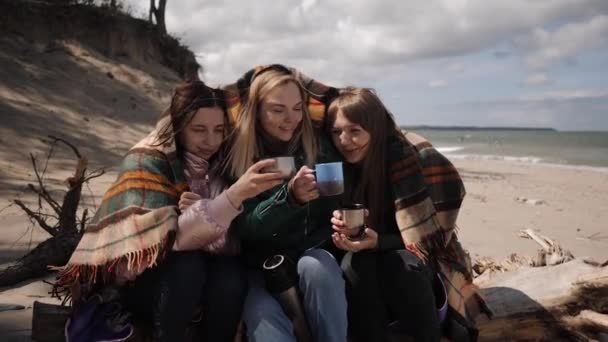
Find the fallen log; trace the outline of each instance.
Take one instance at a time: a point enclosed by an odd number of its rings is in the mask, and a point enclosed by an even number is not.
[[[608,315],[599,313],[589,310],[583,310],[577,317],[584,321],[596,326],[604,331],[608,332]]]
[[[494,320],[477,322],[480,329],[480,341],[582,341],[599,340],[599,334],[606,332],[597,319],[604,317],[608,309],[608,267],[599,268],[588,264],[582,260],[576,259],[560,265],[543,267],[523,267],[516,271],[497,274],[484,278],[478,283],[490,308],[494,313]],[[591,325],[589,319],[595,320]]]
[[[515,271],[496,273],[477,282],[495,317],[491,320],[481,320],[477,322],[480,333],[479,342],[528,341],[602,341],[602,334],[608,333],[606,322],[608,311],[608,267],[598,267],[590,265],[579,258],[561,265],[542,267],[523,267]],[[35,304],[32,331],[33,338],[38,342],[54,341],[51,337],[63,332],[65,318],[64,311],[58,310],[55,317],[49,305]],[[145,341],[138,330],[132,341]],[[49,332],[54,329],[54,333]]]

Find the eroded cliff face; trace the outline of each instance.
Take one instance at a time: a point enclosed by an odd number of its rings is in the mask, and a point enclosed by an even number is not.
[[[160,34],[153,25],[144,20],[134,18],[119,12],[97,7],[69,4],[64,1],[30,1],[0,0],[0,12],[3,16],[0,20],[0,36],[17,35],[31,42],[46,44],[57,41],[74,41],[93,49],[106,57],[130,62],[140,66],[153,63],[158,63],[176,72],[182,79],[196,77],[199,66],[193,53],[186,47],[181,45],[178,40],[168,35]]]
[[[33,1],[0,0],[0,200],[15,198],[21,194],[33,177],[29,153],[44,159],[49,147],[44,141],[50,134],[73,142],[89,160],[90,168],[115,167],[129,148],[150,132],[162,111],[168,106],[173,87],[189,75],[197,75],[198,66],[192,53],[172,37],[161,35],[148,22],[103,9],[86,6]],[[57,150],[46,174],[59,189],[64,189],[62,182],[73,170],[73,156],[67,151]],[[107,177],[95,180],[92,193],[101,195],[114,175],[110,172]]]

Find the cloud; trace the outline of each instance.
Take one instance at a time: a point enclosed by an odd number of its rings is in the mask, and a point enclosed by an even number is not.
[[[515,34],[521,34],[555,21],[582,17],[608,10],[608,2],[601,0],[554,0],[549,2],[522,0],[500,1],[473,0],[405,1],[380,0],[371,2],[366,0],[340,1],[336,0],[274,1],[269,0],[249,1],[227,0],[220,2],[203,2],[192,0],[168,1],[167,14],[167,28],[179,36],[199,55],[209,80],[217,82],[230,82],[253,65],[274,62],[280,62],[297,66],[308,73],[318,73],[329,79],[344,79],[348,83],[367,81],[362,69],[373,69],[382,74],[387,70],[402,67],[415,60],[465,55],[481,51],[511,40]]]
[[[546,73],[535,73],[530,75],[525,79],[523,83],[530,86],[545,85],[553,83],[553,81],[548,77]]]
[[[221,1],[171,0],[167,8],[167,27],[195,52],[204,69],[202,77],[212,85],[232,82],[256,64],[281,63],[296,67],[311,77],[335,86],[350,85],[374,87],[403,115],[402,123],[466,124],[545,125],[567,128],[570,119],[573,127],[608,128],[608,97],[587,88],[608,86],[597,71],[607,67],[605,46],[608,41],[608,0],[517,0],[503,1],[469,0],[398,1],[388,0],[308,0],[258,1],[228,0]],[[148,1],[126,0],[146,12]],[[556,84],[582,88],[578,90],[555,90]],[[532,86],[540,86],[553,92],[531,93]],[[428,89],[448,87],[450,91],[436,91],[427,99]],[[572,66],[579,66],[552,71],[553,66],[565,64]],[[455,101],[469,101],[465,104],[454,104]],[[434,112],[435,106],[445,106]],[[593,125],[589,117],[599,124]]]
[[[494,57],[498,59],[503,59],[508,57],[512,54],[510,52],[501,50],[500,50],[493,52]]]
[[[448,65],[446,69],[447,70],[451,72],[462,72],[465,70],[465,66],[461,63],[452,63]]]
[[[428,87],[433,88],[443,88],[447,86],[448,86],[448,82],[444,80],[433,80],[428,83]]]
[[[599,15],[590,19],[590,20],[567,24],[553,31],[540,28],[535,29],[529,36],[519,39],[517,43],[519,46],[528,51],[525,61],[528,67],[535,69],[545,69],[559,62],[569,62],[583,51],[595,48],[604,44],[608,41],[608,15]]]

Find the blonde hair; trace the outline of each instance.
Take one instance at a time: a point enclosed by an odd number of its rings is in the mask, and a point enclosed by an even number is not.
[[[257,75],[253,80],[248,92],[248,97],[238,117],[232,134],[231,145],[228,153],[225,171],[233,178],[241,177],[251,165],[258,159],[262,157],[259,142],[257,129],[261,104],[270,91],[291,81],[298,86],[303,102],[302,106],[303,116],[300,124],[289,143],[288,148],[289,153],[295,153],[301,146],[304,151],[307,165],[311,167],[315,163],[317,151],[317,144],[313,129],[312,122],[306,104],[307,98],[302,85],[293,74],[278,70],[265,70]]]

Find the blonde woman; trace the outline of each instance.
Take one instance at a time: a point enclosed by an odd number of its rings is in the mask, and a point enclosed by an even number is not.
[[[226,169],[231,178],[238,179],[256,160],[281,156],[294,156],[297,171],[295,175],[280,185],[244,202],[244,211],[235,220],[238,234],[242,242],[242,250],[250,265],[249,278],[250,288],[245,301],[243,316],[249,341],[295,341],[294,327],[279,304],[265,288],[261,268],[265,259],[276,254],[282,254],[292,261],[297,274],[303,309],[315,341],[345,341],[347,328],[345,287],[340,268],[332,251],[330,218],[337,201],[337,197],[320,197],[312,168],[315,162],[333,161],[338,156],[329,141],[316,141],[313,127],[305,104],[306,96],[295,76],[283,66],[274,65],[258,71],[252,76],[244,104],[237,120]]]

